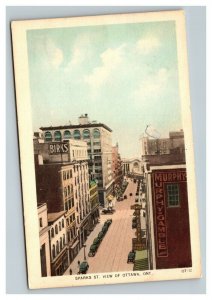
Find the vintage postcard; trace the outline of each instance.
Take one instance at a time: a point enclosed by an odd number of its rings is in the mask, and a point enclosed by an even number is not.
[[[201,278],[201,268],[196,190],[188,75],[185,18],[183,10],[161,12],[111,15],[72,18],[12,21],[12,35],[21,167],[29,288],[39,288],[124,283],[195,278]]]

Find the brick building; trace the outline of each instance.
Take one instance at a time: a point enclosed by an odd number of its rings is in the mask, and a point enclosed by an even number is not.
[[[149,265],[150,269],[181,268],[192,267],[191,255],[190,232],[188,202],[187,185],[187,179],[185,157],[183,153],[177,153],[179,154],[161,155],[150,155],[145,158],[145,174],[147,185],[146,191],[147,209],[147,248],[149,252]]]

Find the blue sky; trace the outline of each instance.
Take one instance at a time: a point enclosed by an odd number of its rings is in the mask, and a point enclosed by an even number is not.
[[[35,30],[30,30],[27,34],[31,99],[32,109],[33,129],[37,130],[42,126],[58,125],[73,124],[78,123],[78,117],[84,113],[88,113],[91,120],[96,120],[109,126],[113,131],[113,143],[119,142],[121,157],[133,157],[140,156],[140,147],[139,138],[145,130],[147,124],[151,124],[163,136],[167,136],[169,131],[182,128],[178,87],[177,53],[174,22],[152,22],[150,23],[124,24]]]

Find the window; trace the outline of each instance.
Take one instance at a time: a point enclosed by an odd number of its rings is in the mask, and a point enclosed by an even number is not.
[[[54,228],[52,228],[51,231],[51,236],[53,239],[54,235]]]
[[[39,223],[40,227],[44,227],[43,226],[42,218],[39,218]]]
[[[70,195],[70,186],[68,186],[68,195]]]
[[[63,180],[66,180],[66,172],[63,172]]]
[[[62,237],[60,237],[60,250],[62,250],[63,246],[62,241]]]
[[[65,234],[63,234],[63,244],[64,246],[66,242],[65,241]]]
[[[90,131],[88,129],[84,129],[86,130],[83,130],[83,139],[87,139],[90,138]]]
[[[60,131],[55,131],[54,133],[54,137],[55,141],[61,141],[62,138],[61,133]]]
[[[96,138],[100,138],[100,133],[99,129],[94,129],[93,132],[93,137]]]
[[[65,130],[64,133],[64,139],[71,139],[71,132],[69,130]]]
[[[175,207],[180,205],[179,192],[179,185],[177,184],[168,184],[167,187],[167,195],[168,207]]]
[[[60,252],[59,247],[59,242],[57,240],[56,245],[56,250],[57,254]]]
[[[59,222],[59,231],[61,231],[62,227],[61,226],[61,222]]]
[[[55,245],[53,245],[52,250],[52,256],[54,259],[56,255],[55,250]]]
[[[65,186],[64,189],[64,196],[67,197],[67,190]]]
[[[58,225],[56,225],[55,228],[55,234],[58,234]]]
[[[74,139],[81,139],[81,135],[79,130],[74,130]]]
[[[64,228],[64,219],[62,219],[62,228]]]
[[[52,136],[51,132],[46,132],[45,135],[45,140],[48,141],[52,141]]]

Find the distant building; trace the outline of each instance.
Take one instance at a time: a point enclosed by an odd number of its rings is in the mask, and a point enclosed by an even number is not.
[[[38,213],[39,230],[40,248],[41,269],[41,275],[42,277],[51,276],[51,271],[50,256],[49,237],[49,233],[48,233],[50,229],[48,225],[47,212],[47,205],[44,203],[39,203],[37,207]]]
[[[90,122],[87,114],[79,116],[79,124],[75,125],[56,126],[44,127],[39,128],[42,132],[45,142],[49,143],[66,141],[71,139],[78,140],[83,140],[87,143],[89,159],[89,168],[90,180],[95,179],[98,183],[99,202],[103,206],[107,205],[107,201],[112,192],[113,188],[112,160],[112,139],[111,135],[112,131],[109,127],[102,123],[99,123],[95,121]]]
[[[68,267],[69,263],[68,255],[66,231],[66,221],[64,216],[65,212],[66,211],[62,211],[60,212],[52,213],[48,213],[48,223],[50,228],[49,233],[50,248],[51,258],[51,275],[54,276],[58,276],[63,275],[65,271]]]
[[[181,131],[170,132],[169,134],[169,138],[163,138],[155,139],[147,137],[143,137],[141,143],[141,155],[150,155],[163,154],[180,153],[184,153],[185,149],[184,144],[184,134],[183,130],[179,130]]]
[[[150,269],[187,268],[192,266],[191,255],[190,234],[187,187],[187,177],[185,159],[184,153],[178,153],[176,154],[152,155],[144,156],[145,162],[145,175],[147,187],[146,190],[146,200],[147,236],[147,248],[149,252],[149,265]]]
[[[119,186],[122,182],[123,176],[122,164],[121,157],[119,153],[118,143],[115,147],[114,145],[112,148],[112,171],[114,183],[116,185],[118,184]]]
[[[124,175],[135,174],[135,175],[137,174],[139,175],[143,173],[143,164],[140,158],[124,159],[123,157],[122,162],[122,166]]]

